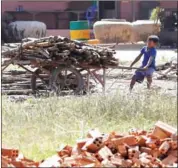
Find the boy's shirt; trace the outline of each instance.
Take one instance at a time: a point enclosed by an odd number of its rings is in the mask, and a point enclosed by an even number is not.
[[[150,66],[149,65],[149,69],[150,67],[156,69],[155,61],[156,55],[157,53],[156,48],[149,48],[146,46],[144,46],[141,51],[141,54],[145,55],[144,56],[142,63],[142,67],[146,66],[149,60],[150,56],[154,57],[153,58],[153,60]]]

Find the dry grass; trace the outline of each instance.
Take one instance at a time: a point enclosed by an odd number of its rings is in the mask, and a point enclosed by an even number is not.
[[[129,128],[134,127],[145,129],[152,127],[157,120],[162,120],[174,126],[177,126],[177,109],[176,98],[163,97],[156,93],[145,92],[139,95],[134,95],[130,94],[122,95],[118,93],[108,96],[96,95],[80,97],[63,97],[59,98],[53,97],[44,99],[29,99],[22,103],[9,102],[7,97],[2,97],[2,144],[11,147],[18,147],[26,156],[36,160],[43,159],[54,153],[61,143],[68,144],[74,144],[77,139],[83,137],[88,129],[93,128],[98,128],[104,132],[114,131],[126,132]]]

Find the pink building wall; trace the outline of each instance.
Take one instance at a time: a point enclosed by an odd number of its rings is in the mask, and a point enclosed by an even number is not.
[[[11,1],[2,1],[2,12],[9,11],[16,11],[16,8],[20,5],[24,7],[22,8],[26,11],[52,11],[59,10],[63,9],[62,10],[67,8],[69,2],[56,1],[56,2],[47,1],[41,2],[43,1],[39,1],[23,2],[20,1],[20,2],[15,1],[17,2]]]
[[[125,19],[129,21],[131,21],[133,16],[132,15],[132,5],[130,1],[121,1],[120,6],[120,15],[121,19]],[[137,18],[139,13],[139,1],[134,1],[135,16],[135,18]]]
[[[160,1],[160,5],[163,9],[164,8],[168,9],[171,8],[169,9],[174,8],[172,9],[176,8],[177,10],[178,1],[174,1],[168,0],[170,1]]]
[[[126,1],[121,1],[120,6],[120,17],[121,19],[125,19],[129,21],[131,21],[133,16],[132,15],[132,5],[130,1],[128,0]],[[159,1],[160,3],[160,7],[167,9],[177,9],[178,1],[173,1],[169,0],[171,1],[167,0],[169,1]],[[134,1],[135,15],[136,20],[138,17],[139,19],[139,2],[141,1]]]
[[[132,4],[128,1],[125,2],[121,1],[120,6],[120,15],[121,19],[123,19],[130,20],[131,16],[132,9],[131,5]]]

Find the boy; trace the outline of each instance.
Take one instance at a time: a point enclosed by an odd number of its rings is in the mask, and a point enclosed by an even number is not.
[[[155,64],[156,53],[157,55],[156,47],[159,41],[159,38],[157,36],[153,35],[151,35],[150,37],[149,35],[147,42],[147,46],[143,47],[140,53],[131,64],[130,67],[132,67],[135,63],[139,61],[142,56],[143,55],[144,55],[141,68],[143,70],[136,70],[136,71],[132,78],[130,85],[130,90],[132,90],[135,83],[137,82],[142,83],[145,77],[147,78],[147,87],[149,90],[152,82],[152,78],[153,72],[154,72],[156,67]]]

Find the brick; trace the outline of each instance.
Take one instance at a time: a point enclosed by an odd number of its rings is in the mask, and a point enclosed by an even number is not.
[[[118,145],[118,151],[122,156],[126,156],[127,154],[127,149],[125,144],[121,144],[123,145]]]
[[[153,149],[151,155],[154,157],[158,158],[161,154],[158,148],[154,148],[156,149]]]
[[[140,146],[145,146],[147,139],[147,137],[143,135],[137,137],[139,147]]]
[[[151,156],[152,152],[152,149],[147,147],[141,147],[140,150],[140,152],[150,154]]]
[[[128,133],[131,135],[138,136],[138,129],[134,128],[130,128],[132,129],[129,129]]]
[[[152,136],[156,138],[161,139],[169,138],[169,135],[163,130],[158,127],[155,127],[152,133],[151,134]]]
[[[165,159],[162,160],[162,164],[166,165],[169,166],[167,165],[172,165],[172,164],[177,162],[177,157],[176,157],[172,155],[168,155]]]
[[[107,160],[103,160],[101,163],[102,167],[117,167],[113,164],[112,163],[112,162],[106,159]]]
[[[122,160],[124,159],[119,156],[114,156],[112,157],[111,158],[111,162],[113,165],[120,166],[122,165]]]
[[[98,154],[103,160],[111,158],[113,155],[111,151],[108,147],[105,146],[99,150],[98,153]]]
[[[172,155],[173,156],[178,157],[178,151],[176,150],[172,150],[168,152],[168,155]]]
[[[63,145],[57,150],[57,154],[47,159],[40,163],[26,158],[16,149],[10,149],[2,148],[2,164],[6,167],[58,167],[146,167],[172,167],[177,165],[177,159],[178,155],[177,150],[177,135],[171,127],[161,123],[159,122],[155,125],[155,129],[150,132],[135,130],[130,130],[129,135],[123,135],[113,132],[109,134],[102,134],[94,130],[89,131],[88,138],[78,140],[75,146]]]
[[[20,167],[18,168],[25,167],[27,166],[20,161],[17,161],[13,160],[12,162],[11,160],[11,164],[16,167],[18,167],[16,168]]]
[[[69,166],[76,165],[77,165],[76,159],[75,158],[77,157],[65,157],[64,160],[64,164]]]
[[[171,135],[171,139],[174,141],[178,141],[178,136],[177,131],[176,133]]]
[[[131,167],[133,163],[132,160],[129,159],[125,160],[123,158],[122,163],[122,165],[120,166],[125,167]]]
[[[95,154],[85,151],[82,151],[81,155],[84,156],[91,157]]]
[[[132,135],[130,135],[120,138],[114,138],[111,140],[116,146],[120,145],[125,144],[132,146],[133,145],[137,145],[138,141],[136,137]]]
[[[59,149],[58,148],[57,152],[60,157],[69,156],[71,155],[72,151],[72,147],[67,145],[61,145]]]
[[[138,148],[136,147],[134,148],[132,148],[128,149],[128,158],[130,159],[135,158],[139,158],[140,152]]]
[[[103,136],[102,135],[102,133],[97,129],[92,129],[88,131],[87,136],[89,138],[95,138]]]
[[[20,152],[16,149],[6,149],[2,148],[1,151],[2,156],[8,156],[10,158],[14,158],[18,157],[19,153]]]
[[[134,157],[132,158],[133,166],[138,167],[142,166],[141,165],[141,161],[137,158]]]
[[[164,131],[168,136],[172,136],[173,134],[177,134],[177,129],[167,124],[160,121],[159,121],[154,125]]]
[[[86,150],[90,152],[94,152],[92,153],[96,152],[103,146],[102,137],[98,138],[95,138],[91,139],[88,141],[86,143],[83,147],[82,150]]]
[[[146,158],[147,157],[142,157],[138,159],[141,161],[141,165],[144,166],[149,165],[151,162],[151,160]]]
[[[4,168],[8,167],[8,166],[10,162],[9,158],[7,157],[2,156],[1,159],[1,164],[2,168],[4,167]]]
[[[83,151],[79,148],[78,147],[77,145],[73,147],[72,150],[71,155],[80,155],[82,152]]]
[[[97,162],[96,158],[92,157],[88,157],[84,156],[80,155],[82,156],[76,158],[76,161],[77,165],[81,166],[88,165],[93,163],[97,165],[98,161]]]
[[[80,149],[84,146],[87,141],[91,139],[92,138],[85,138],[87,139],[83,139],[77,140],[77,145],[79,149],[80,147]]]
[[[148,138],[146,142],[146,146],[152,149],[156,148],[159,144],[160,143],[158,139]]]
[[[63,161],[62,160],[58,155],[53,155],[53,156],[48,158],[41,163],[40,162],[39,167],[60,167],[61,164],[59,163]]]
[[[177,149],[178,145],[177,147],[177,141],[172,141],[170,142],[171,148],[172,149],[174,150]]]
[[[159,148],[160,153],[165,154],[167,153],[170,148],[170,143],[168,141],[164,141],[166,142],[163,142]]]
[[[90,167],[88,168],[92,167],[95,167],[95,164],[93,163],[91,164],[85,165],[82,167]]]

